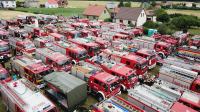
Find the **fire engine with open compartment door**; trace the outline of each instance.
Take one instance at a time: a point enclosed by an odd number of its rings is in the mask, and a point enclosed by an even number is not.
[[[4,41],[0,39],[0,62],[7,62],[11,56],[10,47],[9,48],[9,43]]]
[[[95,56],[90,59],[87,59],[86,61],[94,65],[99,66],[105,71],[109,73],[118,77],[119,77],[120,81],[121,89],[123,91],[127,91],[127,89],[129,89],[133,87],[134,87],[134,86],[138,81],[138,76],[136,75],[136,71],[130,68],[125,66],[124,64],[118,63],[112,60],[107,59],[102,56]]]
[[[109,49],[104,49],[106,50],[102,50],[101,56],[105,57],[103,58],[108,58],[109,60],[109,58],[117,62],[125,64],[126,66],[136,70],[136,74],[138,75],[142,75],[143,76],[147,73],[148,67],[148,61],[144,58],[140,56],[134,55],[136,54],[131,54],[127,52],[119,52],[115,50],[111,49],[113,50]]]
[[[119,82],[119,78],[110,74],[106,72],[104,72],[98,67],[86,62],[82,62],[72,67],[71,72],[72,75],[77,77],[87,82],[88,84],[88,91],[93,94],[97,97],[98,101],[101,101],[116,95],[121,93],[120,88]]]
[[[189,70],[179,67],[173,65],[169,65],[167,66],[163,66],[160,68],[159,75],[159,79],[163,79],[161,80],[167,81],[174,84],[184,88],[189,89],[196,92],[200,93],[200,76],[198,76],[198,73],[193,71]]]
[[[53,71],[50,67],[43,64],[41,60],[37,60],[32,58],[30,58],[23,56],[17,56],[12,58],[11,59],[11,68],[13,71],[14,72],[18,74],[22,77],[24,77],[33,83],[37,85],[38,88],[43,88],[45,85],[43,80],[43,76],[44,76],[52,72]]]
[[[33,43],[33,42],[28,39],[24,39],[24,40],[19,38],[11,37],[9,39],[9,43],[12,49],[16,50],[16,52],[26,52],[32,54],[34,54],[35,50],[36,49],[34,44]]]
[[[41,60],[46,64],[50,66],[53,66],[55,72],[56,71],[69,71],[71,68],[71,59],[70,57],[60,53],[61,52],[56,52],[47,48],[39,48],[35,50],[37,51],[36,52],[35,57],[40,60]]]
[[[5,81],[1,82],[0,86],[2,99],[3,102],[6,107],[7,111],[12,112],[58,112],[56,106],[41,93],[32,83],[27,80],[22,78],[23,79],[15,80],[17,81],[12,80],[8,82]]]
[[[143,110],[133,104],[126,100],[118,96],[114,96],[104,101],[98,103],[94,105],[93,106],[93,112],[144,112]]]
[[[155,50],[151,50],[144,48],[137,50],[135,54],[140,56],[146,59],[147,61],[148,59],[148,68],[151,69],[155,67],[157,62],[156,56],[156,52],[153,51]]]
[[[155,50],[160,57],[164,58],[168,56],[172,53],[173,46],[171,44],[163,42],[157,41],[159,42],[155,41],[155,39],[147,37],[141,37],[139,38],[135,38],[131,41],[136,45],[136,47],[140,49],[142,48],[146,48],[151,50]]]
[[[100,51],[100,46],[96,43],[95,43],[83,38],[75,38],[73,39],[69,39],[69,41],[78,45],[85,48],[88,52],[89,56],[92,56],[90,57],[94,56],[96,56],[94,55]]]
[[[69,42],[57,41],[59,42],[55,42],[53,43],[49,46],[46,47],[48,48],[55,51],[60,52],[65,55],[69,56],[74,59],[71,61],[75,64],[77,64],[75,63],[81,60],[84,60],[89,57],[88,56],[86,49],[77,45],[73,43]]]
[[[188,59],[189,60],[196,61],[200,62],[200,49],[197,48],[192,46],[191,47],[187,46],[181,46],[183,47],[179,47],[177,51],[176,55],[182,58]]]

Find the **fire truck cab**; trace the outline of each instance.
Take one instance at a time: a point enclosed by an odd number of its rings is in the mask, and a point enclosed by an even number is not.
[[[45,37],[41,37],[39,38],[35,38],[33,42],[36,47],[39,48],[43,48],[47,46],[51,43],[51,40],[49,38]]]
[[[4,41],[0,39],[0,62],[4,62],[8,61],[11,56],[10,50],[9,43]]]
[[[95,54],[99,52],[100,48],[100,46],[96,43],[95,43],[83,38],[73,38],[75,39],[70,39],[69,41],[83,47],[88,51],[89,56],[91,56],[91,57],[95,55]]]
[[[33,30],[33,34],[40,37],[41,36],[47,36],[49,34],[47,32],[42,29],[38,28],[34,28]]]
[[[63,35],[56,33],[50,33],[49,36],[49,38],[53,38],[50,40],[57,41],[61,41],[66,40],[66,37]]]
[[[135,72],[136,72],[136,71],[132,69],[125,66],[124,64],[118,63],[112,60],[110,60],[101,56],[95,56],[90,59],[86,60],[88,62],[97,66],[99,66],[105,71],[115,76],[119,77],[120,80],[119,81],[121,86],[121,90],[124,91],[126,91],[131,88],[134,87],[134,86],[137,82],[138,81],[138,77]]]
[[[113,40],[122,39],[131,39],[133,38],[129,35],[121,33],[117,33],[113,36]]]
[[[189,41],[189,45],[192,46],[197,46],[195,47],[200,48],[200,35],[196,35],[192,37]]]
[[[104,49],[110,46],[111,45],[110,42],[105,39],[92,36],[89,36],[84,39],[87,39],[92,42],[94,42],[98,44],[99,44],[100,48],[103,49]]]
[[[33,43],[33,42],[28,39],[25,39],[23,40],[19,38],[11,38],[13,37],[9,38],[9,43],[12,49],[16,50],[16,52],[26,52],[32,54],[34,54],[35,50],[36,49],[34,44]]]
[[[140,75],[144,76],[147,72],[148,67],[148,63],[146,59],[140,56],[134,54],[130,54],[127,52],[119,52],[115,50],[106,49],[101,52],[103,52],[102,55],[103,57],[107,57],[109,60],[109,58],[116,61],[117,62],[125,64],[128,67],[136,70],[136,74],[139,75]]]
[[[140,56],[146,59],[147,61],[148,59],[148,68],[151,69],[155,67],[156,65],[156,53],[152,50],[146,49],[142,48],[144,49],[140,49],[136,51],[136,55]]]
[[[56,52],[51,50],[47,48],[38,48],[37,50],[36,48],[36,53],[35,57],[40,60],[41,60],[46,64],[50,66],[53,66],[55,72],[56,71],[69,71],[71,68],[71,59],[70,57],[60,53],[61,52]]]
[[[9,32],[3,29],[0,29],[0,39],[6,41],[8,41]]]
[[[74,30],[67,30],[69,31],[65,31],[64,34],[65,35],[67,39],[71,39],[80,37],[81,35],[82,34],[78,31]]]
[[[89,57],[88,56],[86,49],[77,45],[73,43],[68,42],[58,41],[59,42],[55,42],[50,46],[48,46],[48,48],[55,51],[60,52],[65,55],[69,56],[74,59],[72,61],[75,65],[77,61],[84,60]]]
[[[119,78],[108,73],[102,71],[97,67],[91,64],[86,62],[81,62],[83,63],[79,63],[79,65],[77,65],[73,66],[71,70],[71,74],[81,79],[86,81],[88,84],[88,91],[96,96],[98,101],[101,101],[111,97],[115,95],[120,94]]]
[[[25,77],[26,78],[33,83],[37,85],[38,88],[43,88],[45,85],[43,81],[43,76],[48,74],[52,72],[51,68],[45,65],[40,61],[42,60],[39,60],[28,58],[24,56],[19,56],[11,58],[11,66],[12,70],[18,74],[22,77]]]
[[[0,84],[1,88],[1,93],[3,104],[6,106],[7,110],[7,111],[14,112],[58,112],[56,106],[41,93],[40,92],[32,83],[25,79],[20,79],[15,81],[13,80],[9,82],[4,81]]]

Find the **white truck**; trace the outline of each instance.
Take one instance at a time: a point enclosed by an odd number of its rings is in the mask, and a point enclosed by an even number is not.
[[[57,109],[53,103],[49,100],[31,83],[28,80],[24,79],[19,79],[19,80],[7,82],[5,81],[0,84],[1,90],[2,100],[6,107],[7,111],[12,112],[58,112]]]

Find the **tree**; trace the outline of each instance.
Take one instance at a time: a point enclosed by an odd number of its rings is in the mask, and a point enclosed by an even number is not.
[[[131,7],[131,2],[129,1],[123,5],[126,7]]]
[[[124,5],[123,0],[120,0],[118,7],[124,7]]]
[[[162,15],[158,15],[156,19],[158,20],[156,21],[165,22],[169,22],[170,18],[171,17],[167,14],[160,14]]]
[[[158,28],[159,25],[156,23],[151,21],[147,21],[146,24],[145,22],[143,26],[147,28]]]
[[[154,0],[152,0],[151,4],[154,8],[156,5],[156,1]]]
[[[163,24],[158,27],[158,32],[163,35],[168,34],[170,34],[170,36],[173,32],[170,27],[166,24]]]

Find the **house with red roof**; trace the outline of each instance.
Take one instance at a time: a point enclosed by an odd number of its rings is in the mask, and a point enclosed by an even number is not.
[[[110,15],[106,7],[107,6],[101,5],[90,5],[84,10],[83,15],[83,16],[89,19],[103,20],[107,18],[110,18]]]
[[[58,8],[58,1],[56,0],[47,0],[47,2],[45,4],[45,8]]]

